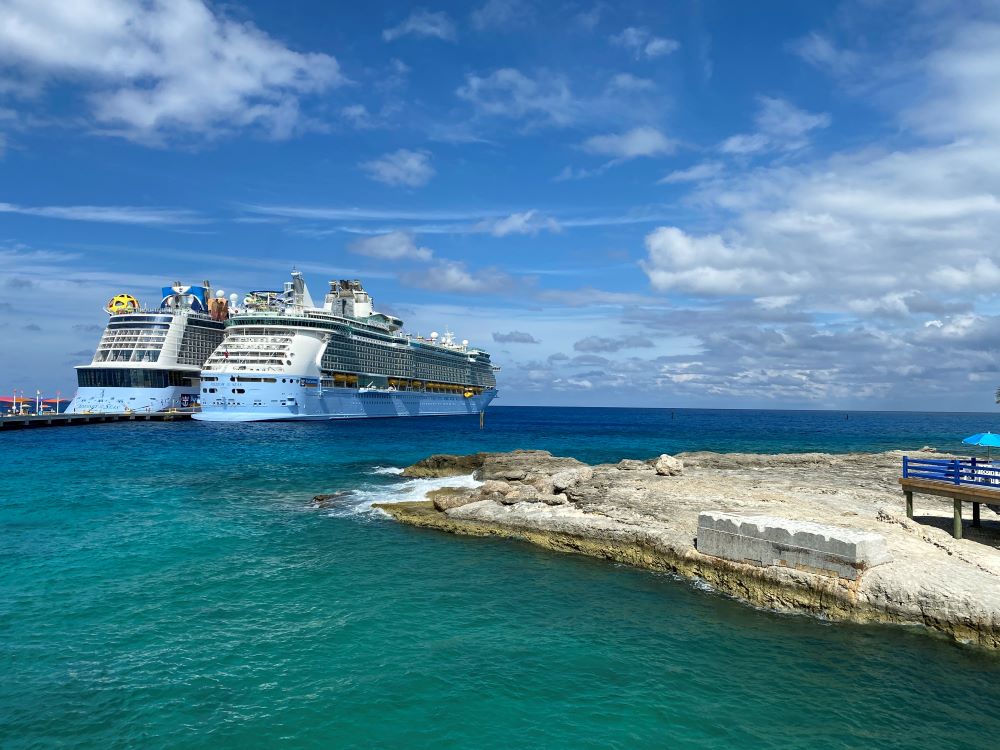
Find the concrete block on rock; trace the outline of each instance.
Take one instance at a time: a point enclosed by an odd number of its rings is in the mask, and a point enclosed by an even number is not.
[[[782,566],[830,576],[836,576],[852,580],[857,579],[866,569],[891,561],[884,536],[871,532],[767,516],[738,515],[705,510],[699,516],[697,550],[703,554],[761,566]]]

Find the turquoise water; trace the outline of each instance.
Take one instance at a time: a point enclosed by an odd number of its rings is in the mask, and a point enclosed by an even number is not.
[[[484,432],[469,418],[274,425],[124,424],[0,434],[0,748],[536,747],[819,748],[993,747],[1000,732],[1000,658],[906,630],[833,624],[755,610],[673,578],[499,540],[470,539],[399,526],[367,508],[372,500],[419,497],[434,481],[405,481],[391,471],[431,452],[540,447],[594,461],[695,449],[762,450],[862,450],[953,445],[956,438],[992,427],[994,415],[667,411],[494,408]],[[352,489],[353,494],[329,507],[312,507],[312,494]]]

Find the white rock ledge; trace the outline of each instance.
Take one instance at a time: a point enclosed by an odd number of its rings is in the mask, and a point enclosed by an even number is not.
[[[703,511],[698,515],[697,550],[703,554],[752,565],[788,567],[818,574],[856,580],[867,569],[891,561],[886,539],[879,534],[841,527],[760,515],[740,515],[714,511]]]

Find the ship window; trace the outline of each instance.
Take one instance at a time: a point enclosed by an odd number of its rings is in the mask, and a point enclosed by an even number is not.
[[[243,394],[246,392],[245,389],[241,388],[234,388],[232,393]]]

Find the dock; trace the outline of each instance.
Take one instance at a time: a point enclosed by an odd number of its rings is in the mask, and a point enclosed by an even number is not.
[[[0,431],[30,428],[62,426],[71,426],[129,421],[170,421],[191,420],[193,411],[170,411],[168,412],[132,412],[110,413],[72,413],[29,415],[12,415],[0,416]]]
[[[964,459],[929,459],[904,456],[902,475],[899,481],[905,497],[907,518],[913,519],[913,495],[917,493],[953,499],[953,537],[960,540],[963,534],[962,503],[972,502],[972,527],[980,527],[980,504],[985,503],[992,506],[1000,506],[1000,465],[976,458]]]

